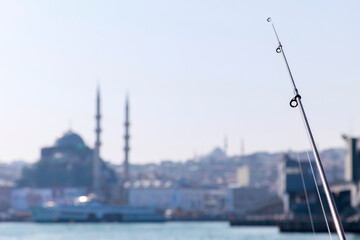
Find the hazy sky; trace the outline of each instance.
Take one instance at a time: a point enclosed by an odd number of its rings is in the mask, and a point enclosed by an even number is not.
[[[229,154],[240,154],[241,138],[245,144],[245,152],[308,149],[308,144],[298,110],[289,108],[289,101],[293,96],[290,82],[281,55],[275,53],[277,45],[271,26],[266,20],[268,16],[272,17],[279,33],[320,149],[345,146],[340,136],[343,132],[360,136],[360,72],[360,48],[359,1],[229,1],[225,0],[133,1],[10,1],[0,0],[0,161],[22,159],[32,162],[40,158],[40,147],[52,145],[56,138],[70,127],[84,138],[86,144],[93,147],[95,139],[95,96],[97,83],[101,85],[103,119],[102,154],[104,159],[119,163],[123,161],[124,109],[126,92],[130,95],[131,143],[130,162],[135,163],[156,162],[167,159],[183,160],[209,152],[216,146],[222,146],[226,134]]]

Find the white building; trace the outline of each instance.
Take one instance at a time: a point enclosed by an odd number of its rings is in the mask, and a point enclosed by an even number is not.
[[[57,203],[70,203],[77,197],[85,194],[85,188],[65,188],[61,189],[41,188],[18,188],[12,190],[11,195],[11,208],[18,211],[24,211],[29,210],[30,207],[37,206],[41,206],[45,203],[50,202],[48,201],[53,201]]]
[[[29,188],[22,188],[18,189],[14,189],[11,194],[11,208],[15,210],[26,211],[24,210],[29,210],[30,207],[35,206],[40,206],[43,204],[52,200],[52,194],[51,189]]]
[[[225,190],[219,190],[195,188],[183,188],[175,186],[171,186],[170,184],[162,184],[150,182],[139,181],[128,188],[129,194],[129,205],[134,206],[146,206],[164,209],[180,209],[184,211],[208,211],[217,210],[224,207],[225,196],[226,192]]]

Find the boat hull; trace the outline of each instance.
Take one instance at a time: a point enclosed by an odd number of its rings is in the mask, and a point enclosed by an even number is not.
[[[162,212],[154,208],[146,207],[132,207],[120,206],[102,205],[94,207],[90,206],[68,206],[46,207],[39,207],[31,209],[32,217],[35,222],[163,222],[167,219],[164,217]]]

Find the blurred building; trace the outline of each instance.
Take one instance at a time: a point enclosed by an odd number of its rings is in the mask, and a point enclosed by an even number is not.
[[[176,209],[187,212],[195,211],[199,211],[217,213],[223,211],[225,202],[225,190],[197,188],[186,188],[180,187],[169,181],[162,182],[158,180],[153,181],[145,180],[138,180],[131,183],[127,183],[126,185],[129,195],[129,206],[142,206],[153,207],[161,209]]]
[[[343,138],[346,140],[348,153],[345,162],[345,174],[344,178],[346,180],[344,181],[356,183],[354,182],[359,182],[360,178],[360,156],[358,144],[358,138],[344,136]]]
[[[352,207],[356,208],[360,206],[360,150],[358,145],[359,141],[359,138],[350,137],[346,136],[343,136],[344,140],[346,141],[348,154],[345,160],[344,183],[341,183],[331,186],[332,190],[338,195],[344,195],[346,191],[349,196],[349,200]]]
[[[277,201],[278,205],[282,205],[279,198],[274,193],[269,191],[266,187],[257,187],[259,188],[251,187],[247,187],[241,186],[234,184],[228,186],[227,192],[226,203],[226,208],[228,211],[237,215],[245,215],[253,212],[261,206],[262,207],[269,203],[273,204],[274,199]],[[281,211],[281,209],[273,209],[276,211]]]
[[[11,191],[11,209],[18,211],[26,211],[33,207],[37,206],[41,206],[49,202],[53,202],[63,204],[68,204],[72,203],[75,198],[86,194],[86,190],[83,188],[65,188],[61,189],[43,188],[16,188]]]
[[[68,130],[57,138],[52,146],[42,148],[40,160],[33,165],[23,169],[22,175],[18,182],[18,187],[47,188],[55,189],[53,190],[68,188],[82,188],[86,189],[87,193],[94,193],[105,201],[113,201],[112,196],[112,192],[118,181],[118,177],[113,169],[100,158],[100,145],[101,147],[100,136],[101,131],[100,124],[101,117],[100,110],[100,93],[98,88],[96,99],[96,116],[95,114],[96,126],[95,132],[96,136],[96,141],[93,149],[87,146],[81,136],[71,130]]]
[[[0,212],[6,212],[11,206],[11,194],[13,189],[15,185],[14,182],[10,181],[0,180]]]
[[[300,162],[293,160],[287,155],[285,155],[283,160],[280,164],[280,180],[279,195],[282,199],[284,204],[284,213],[287,214],[293,213],[298,214],[307,214],[308,212],[305,192],[303,182],[305,186],[310,206],[315,209],[318,203],[318,199],[315,185],[314,180],[309,162],[305,161]]]
[[[317,175],[317,168],[314,162],[309,163],[308,161],[300,161],[293,160],[286,154],[283,161],[280,165],[280,187],[279,195],[283,199],[284,207],[284,212],[288,217],[296,219],[297,218],[308,218],[309,212],[307,201],[308,201],[310,210],[314,219],[319,219],[323,218],[321,210],[322,209],[319,197],[317,192],[316,185],[318,185],[320,197],[323,201],[324,208],[328,210],[328,204],[321,184],[315,182],[311,167],[312,164],[315,174],[315,178],[320,179]],[[340,183],[330,185],[330,189],[332,193],[339,212],[342,217],[351,215],[354,211],[352,202],[354,202],[354,196],[357,196],[357,192],[354,183],[350,182],[338,182]]]
[[[11,194],[11,208],[17,211],[24,211],[29,210],[30,207],[38,206],[42,206],[43,204],[52,200],[52,193],[51,189],[47,188],[48,189],[38,188],[22,188],[20,189],[14,189]]]
[[[63,188],[67,187],[85,188],[90,191],[92,186],[93,178],[92,170],[94,153],[93,155],[93,149],[86,146],[82,138],[77,134],[69,130],[56,139],[54,146],[41,148],[41,157],[39,161],[32,166],[24,169],[22,177],[19,181],[19,186],[39,188]],[[101,160],[101,174],[103,178],[102,187],[115,182],[116,180],[115,172],[111,169]]]
[[[249,166],[243,166],[238,168],[237,167],[236,177],[237,181],[237,185],[240,187],[249,187],[251,182],[253,182],[253,180],[249,178],[254,175],[250,174],[250,170]]]

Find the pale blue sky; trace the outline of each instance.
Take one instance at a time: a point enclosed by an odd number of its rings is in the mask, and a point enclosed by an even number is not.
[[[39,158],[41,147],[52,145],[58,135],[67,130],[70,122],[74,131],[80,134],[89,146],[94,146],[95,91],[98,81],[101,85],[103,116],[102,157],[115,163],[123,161],[124,110],[125,96],[129,92],[131,113],[131,163],[157,162],[165,159],[182,160],[206,153],[216,146],[221,146],[227,134],[229,154],[239,154],[241,138],[245,143],[245,152],[295,150],[309,148],[298,112],[289,108],[288,103],[293,95],[289,79],[281,56],[275,53],[277,45],[270,25],[266,21],[268,15],[272,17],[284,46],[320,149],[345,146],[339,135],[344,132],[360,136],[359,82],[360,48],[359,1],[209,1],[150,1],[2,1],[0,3],[0,110],[0,161],[19,159],[34,161]]]

